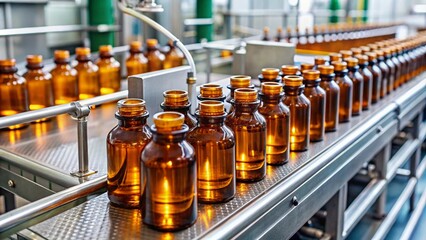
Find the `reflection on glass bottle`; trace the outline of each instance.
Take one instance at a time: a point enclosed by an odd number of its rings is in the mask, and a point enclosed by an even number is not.
[[[390,47],[391,54],[391,58],[390,59],[393,63],[395,67],[394,83],[393,88],[394,90],[400,86],[401,67],[401,63],[398,59],[397,54],[397,49],[395,46],[391,46],[393,47]]]
[[[396,67],[392,60],[391,61],[392,53],[390,49],[391,48],[385,48],[383,49],[384,57],[384,61],[387,66],[389,70],[389,75],[387,83],[387,94],[390,94],[394,89],[395,76],[396,72]]]
[[[404,83],[406,79],[407,69],[408,68],[407,66],[408,64],[406,60],[403,55],[403,49],[402,44],[400,44],[396,46],[396,52],[398,60],[400,63],[401,64],[399,81],[399,86],[403,84]]]
[[[127,76],[135,75],[148,72],[148,61],[147,59],[142,52],[142,43],[138,41],[134,41],[130,43],[130,47],[129,52],[130,54],[126,61]]]
[[[303,72],[303,82],[305,86],[304,94],[309,100],[311,105],[310,120],[310,141],[314,142],[317,141],[322,141],[324,136],[325,130],[325,116],[326,96],[326,92],[319,85],[321,80],[320,77],[320,72],[317,70],[307,70]]]
[[[56,50],[54,53],[54,60],[57,66],[50,72],[52,76],[53,88],[54,94],[55,104],[65,104],[74,101],[78,100],[79,95],[78,88],[77,71],[70,66],[69,52],[62,50]]]
[[[384,98],[386,96],[387,92],[387,88],[390,74],[389,69],[389,68],[385,62],[384,61],[384,56],[383,58],[384,52],[381,50],[376,50],[375,52],[377,56],[377,62],[379,69],[380,67],[382,78],[381,77],[380,90],[380,98]]]
[[[76,59],[78,62],[75,68],[77,72],[79,91],[79,99],[85,99],[95,97],[100,95],[99,72],[99,68],[91,61],[90,48],[76,48]]]
[[[213,100],[217,101],[224,102],[226,97],[223,93],[223,89],[221,85],[217,84],[209,83],[201,85],[200,88],[200,93],[197,97],[199,101],[208,100]]]
[[[326,99],[325,104],[326,102],[325,115],[325,131],[328,132],[336,131],[338,127],[339,117],[339,103],[340,89],[338,85],[335,81],[334,67],[331,65],[319,65],[320,76],[321,80],[320,84],[321,88],[325,90],[326,94]]]
[[[142,172],[141,173],[141,188],[142,193],[141,200],[141,212],[144,223],[159,230],[172,231],[183,229],[192,225],[197,219],[197,171],[194,148],[184,139],[189,129],[184,123],[184,115],[177,112],[162,112],[154,115],[153,118],[154,124],[151,128],[153,135],[153,139],[145,148],[142,152],[141,159]]]
[[[373,52],[369,52],[365,54],[368,58],[368,68],[372,74],[372,83],[371,96],[371,100],[372,104],[376,103],[380,98],[381,86],[382,77],[382,73],[380,69],[377,64],[377,59],[376,61],[377,55]]]
[[[194,147],[198,168],[197,166],[198,174],[197,180],[198,190],[198,201],[208,203],[218,203],[228,201],[234,197],[236,191],[235,168],[235,139],[232,131],[224,123],[226,116],[223,102],[206,100],[200,102],[199,109],[196,113],[198,123],[196,127],[187,134],[187,141]]]
[[[16,63],[15,59],[6,59],[4,60],[0,60],[0,117],[13,115],[18,113],[27,111],[29,110],[28,103],[27,83],[25,79],[17,75]],[[22,128],[28,126],[28,124],[19,124],[8,127],[10,129],[17,129]]]
[[[175,67],[182,66],[183,64],[184,56],[182,52],[178,49],[175,46],[172,40],[169,40],[168,44],[169,48],[169,51],[166,53],[164,63],[164,69],[167,69]]]
[[[27,59],[27,66],[26,64],[27,72],[22,75],[27,80],[27,85],[29,105],[29,110],[35,110],[40,109],[54,105],[52,78],[51,74],[43,71],[43,59],[41,55],[28,55],[26,59]],[[48,120],[47,119],[42,120]]]
[[[146,57],[148,60],[148,70],[149,72],[163,69],[163,65],[164,63],[165,57],[157,48],[158,41],[155,39],[147,39],[147,50]]]
[[[309,132],[310,124],[310,103],[308,99],[303,95],[304,87],[303,82],[303,78],[298,76],[292,75],[294,76],[284,76],[284,97],[282,101],[285,105],[289,107],[290,111],[290,151],[304,151],[308,149],[310,130]]]
[[[353,86],[352,101],[353,99],[352,106],[352,115],[355,116],[360,114],[362,110],[363,94],[363,90],[364,86],[363,79],[362,75],[359,72],[358,59],[350,57],[344,60],[347,62],[348,72],[348,76],[352,82]]]
[[[141,192],[140,159],[141,153],[152,137],[146,122],[149,115],[145,105],[145,101],[141,99],[130,98],[121,100],[117,103],[118,110],[115,115],[118,120],[118,125],[113,128],[108,134],[107,139],[107,165],[108,169],[107,174],[107,182],[108,196],[112,204],[116,206],[128,208],[135,208],[139,206]]]
[[[263,68],[262,71],[262,73],[258,75],[258,80],[259,78],[260,83],[267,82],[281,82],[281,76],[279,76],[279,69],[275,68]]]
[[[331,63],[334,67],[335,76],[335,80],[338,85],[340,89],[339,106],[339,122],[341,123],[350,121],[352,114],[353,91],[353,84],[351,80],[348,76],[347,63],[345,62],[336,61]]]
[[[289,159],[290,145],[290,109],[282,103],[283,91],[283,85],[280,83],[266,82],[261,84],[261,91],[259,94],[261,100],[261,104],[258,111],[262,114],[266,121],[266,162],[271,165],[281,165],[286,163]]]
[[[110,45],[103,45],[99,47],[99,58],[96,63],[99,68],[99,74],[100,88],[101,86],[100,92],[102,95],[109,94],[119,91],[121,88],[121,72],[120,63],[113,57],[112,46]]]
[[[231,76],[230,79],[230,85],[227,86],[227,87],[230,91],[230,92],[226,98],[226,102],[230,104],[232,104],[231,105],[228,110],[228,114],[230,114],[234,111],[234,107],[231,102],[234,98],[234,91],[239,88],[254,88],[254,85],[251,84],[251,77],[249,76],[241,75],[237,75],[235,76]]]
[[[356,55],[355,57],[358,59],[360,68],[359,71],[363,78],[363,95],[362,106],[362,110],[367,110],[371,107],[372,92],[373,76],[371,72],[368,68],[368,56],[366,55]]]
[[[191,108],[191,103],[188,98],[188,94],[186,91],[182,90],[168,90],[163,93],[164,101],[165,102],[161,103],[161,108],[165,111],[175,111],[180,113],[184,115],[185,117],[185,121],[184,123],[188,126],[190,130],[194,128],[195,127],[197,122],[195,118],[189,112],[190,106]]]
[[[241,88],[236,90],[235,89],[233,103],[235,110],[227,116],[225,123],[234,131],[236,148],[236,175],[238,181],[251,182],[258,181],[264,178],[266,171],[266,151],[266,123],[264,118],[258,111],[259,104],[260,102],[257,97],[257,90],[249,88]]]

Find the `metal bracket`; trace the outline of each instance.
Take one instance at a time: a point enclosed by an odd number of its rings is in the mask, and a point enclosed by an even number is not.
[[[90,113],[90,106],[83,106],[77,101],[70,104],[75,107],[75,111],[70,114],[73,119],[77,121],[78,126],[77,127],[78,153],[78,157],[79,169],[71,173],[71,175],[77,177],[82,178],[97,173],[97,171],[91,170],[89,168],[88,150],[87,131],[87,118]]]

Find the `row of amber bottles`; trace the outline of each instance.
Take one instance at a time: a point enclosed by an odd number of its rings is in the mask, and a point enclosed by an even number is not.
[[[129,76],[143,73],[176,67],[183,65],[184,56],[181,51],[176,48],[173,41],[169,41],[167,45],[168,45],[169,50],[164,54],[159,51],[157,47],[158,43],[157,39],[147,39],[146,43],[147,49],[145,55],[142,51],[142,43],[138,41],[131,42],[129,51],[130,55],[126,60],[127,76]]]

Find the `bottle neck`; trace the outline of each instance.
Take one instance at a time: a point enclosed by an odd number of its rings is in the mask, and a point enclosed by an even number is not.
[[[118,126],[125,128],[141,127],[142,126],[146,125],[147,117],[148,117],[148,113],[147,113],[143,115],[129,117],[127,116],[123,116],[121,115],[117,112],[115,115],[115,116],[118,120]]]
[[[284,89],[285,95],[293,96],[297,96],[302,94],[305,87],[306,86],[302,85],[298,87],[288,86],[284,86]]]
[[[335,77],[335,76],[334,72],[333,74],[322,74],[320,75],[321,81],[333,81]]]
[[[316,79],[318,80],[304,80],[303,82],[306,87],[315,87],[319,86],[320,80],[321,79]]]
[[[173,111],[181,113],[185,115],[186,117],[188,114],[188,112],[190,108],[191,104],[190,104],[183,106],[176,106],[164,105],[162,102],[161,107],[164,111]]]
[[[278,104],[281,100],[284,94],[285,93],[281,93],[278,95],[271,95],[260,93],[259,92],[259,96],[261,100],[261,102],[269,104]]]
[[[40,70],[44,67],[43,64],[39,63],[41,64],[27,64],[26,67],[29,71],[36,71]]]
[[[363,64],[359,64],[359,68],[361,69],[365,69],[368,65],[367,63]]]
[[[349,66],[348,71],[354,73],[358,71],[359,70],[359,66],[353,66],[355,67],[350,67]]]
[[[87,62],[91,61],[90,56],[84,55],[77,55],[76,58],[77,61],[80,62]]]
[[[253,102],[240,102],[233,100],[233,105],[235,109],[235,114],[237,115],[241,113],[252,113],[256,112],[260,104],[260,102],[261,101],[257,100]]]
[[[0,68],[0,74],[4,75],[2,76],[8,75],[12,75],[12,76],[16,73],[18,69],[14,66],[12,67],[4,67]]]
[[[336,78],[337,77],[343,77],[348,75],[348,70],[346,69],[347,70],[339,71],[335,71]]]
[[[198,111],[196,114],[197,121],[198,119],[198,124],[199,126],[210,127],[218,127],[223,126],[225,118],[226,118],[226,114],[225,114],[218,116],[210,116],[200,115]]]
[[[224,102],[226,97],[227,96],[223,95],[220,97],[203,97],[200,95],[198,95],[197,98],[199,101],[210,100],[219,101]]]
[[[162,144],[179,143],[185,140],[186,135],[189,129],[187,125],[183,125],[181,129],[179,130],[172,131],[168,132],[159,132],[154,125],[151,127],[151,131],[153,134],[153,141],[158,144]]]
[[[377,64],[377,61],[375,60],[371,60],[373,61],[369,61],[369,66],[373,66]]]

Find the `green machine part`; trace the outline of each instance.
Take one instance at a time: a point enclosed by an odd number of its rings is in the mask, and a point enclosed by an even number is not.
[[[361,10],[364,10],[364,17],[363,15],[362,20],[365,24],[368,20],[367,14],[369,1],[367,0],[361,0],[359,1],[363,1],[363,9]]]
[[[199,18],[212,18],[213,16],[213,1],[211,0],[197,0],[196,3],[196,17]],[[203,39],[208,39],[206,40],[211,41],[213,38],[213,26],[214,25],[211,24],[207,25],[198,25],[196,28],[197,32],[196,36],[197,40],[197,42],[199,42]]]
[[[92,26],[100,25],[101,24],[114,25],[114,0],[88,0],[88,17],[89,25]],[[98,51],[99,45],[114,45],[114,32],[89,32],[90,45],[92,51]]]
[[[332,14],[329,18],[329,22],[331,23],[335,23],[339,22],[339,19],[337,15],[336,14],[336,10],[337,10],[341,9],[339,0],[332,0],[330,1],[329,10],[330,10]]]

